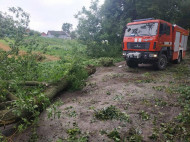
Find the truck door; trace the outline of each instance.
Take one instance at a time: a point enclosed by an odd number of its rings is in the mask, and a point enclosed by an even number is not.
[[[172,26],[171,26],[166,23],[161,22],[160,24],[159,33],[159,44],[161,49],[159,50],[166,50],[167,52],[167,57],[170,58],[172,57]]]

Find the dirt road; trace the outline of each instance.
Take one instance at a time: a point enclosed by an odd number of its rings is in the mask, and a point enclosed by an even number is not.
[[[81,130],[78,137],[82,139],[87,137],[90,142],[95,142],[114,141],[114,138],[109,138],[108,132],[109,133],[115,130],[120,134],[121,139],[128,134],[129,136],[129,130],[135,130],[135,134],[130,134],[135,137],[142,137],[143,141],[153,141],[149,138],[152,134],[155,127],[159,128],[161,123],[169,122],[175,118],[181,111],[177,100],[178,94],[170,94],[171,83],[176,82],[176,75],[173,69],[180,65],[170,65],[166,71],[156,71],[150,66],[145,66],[141,65],[138,69],[130,69],[126,67],[125,62],[120,62],[111,67],[98,67],[96,73],[89,77],[83,90],[74,92],[64,92],[58,97],[65,103],[56,109],[61,112],[61,116],[58,120],[58,117],[49,119],[47,111],[45,111],[41,114],[39,123],[36,129],[39,142],[58,141],[65,141],[62,139],[69,139],[68,131],[69,129],[74,131]],[[116,107],[122,112],[128,115],[130,120],[129,122],[114,119],[112,120],[106,120],[102,121],[95,118],[95,112],[103,108],[106,108],[112,105]],[[32,138],[32,133],[30,128],[25,132],[14,137],[14,141],[26,141]]]

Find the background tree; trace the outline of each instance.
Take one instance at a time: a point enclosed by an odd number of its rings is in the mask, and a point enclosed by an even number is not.
[[[75,17],[78,19],[79,23],[77,27],[77,32],[79,36],[79,39],[85,41],[100,41],[100,39],[99,34],[102,28],[101,25],[101,19],[100,10],[98,6],[98,0],[96,0],[91,2],[91,7],[90,5],[89,9],[88,9],[84,7],[82,9]]]
[[[71,39],[76,39],[77,38],[77,34],[76,31],[73,31],[70,33]]]
[[[26,31],[28,27],[30,21],[29,18],[29,14],[24,11],[23,10],[23,9],[19,7],[15,8],[16,7],[10,7],[9,10],[10,14],[14,15],[12,16],[11,16],[5,13],[0,12],[0,38],[3,38],[1,39],[8,37],[10,39],[14,39],[9,43],[11,48],[13,52],[18,54],[18,50],[19,46],[23,44],[24,38],[25,35],[27,34]]]
[[[62,28],[62,29],[65,33],[70,34],[72,29],[73,25],[69,23],[63,23]]]

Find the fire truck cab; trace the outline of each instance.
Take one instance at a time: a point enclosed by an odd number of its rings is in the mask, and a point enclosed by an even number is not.
[[[135,20],[132,22],[127,24],[124,37],[123,40],[123,55],[126,60],[129,67],[137,67],[138,65],[139,64],[144,63],[153,64],[157,69],[162,70],[166,68],[167,64],[169,61],[173,61],[179,64],[184,57],[187,49],[187,44],[189,32],[186,30],[176,25],[172,25],[172,24],[163,20],[157,19],[147,18],[149,19],[143,19]]]

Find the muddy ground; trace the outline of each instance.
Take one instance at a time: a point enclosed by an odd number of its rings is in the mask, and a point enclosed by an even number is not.
[[[37,128],[36,126],[37,141],[42,142],[48,142],[65,141],[68,137],[68,129],[77,128],[80,130],[80,136],[88,136],[88,141],[93,142],[111,142],[115,140],[108,138],[107,132],[108,133],[116,129],[120,133],[121,137],[126,135],[128,131],[132,129],[135,130],[136,134],[142,136],[143,141],[152,141],[149,137],[151,136],[155,127],[160,127],[161,123],[171,122],[182,110],[178,104],[178,94],[173,94],[169,93],[172,84],[176,82],[177,77],[175,71],[171,71],[179,65],[169,64],[168,69],[164,71],[156,71],[149,65],[141,65],[136,69],[131,69],[127,67],[125,61],[114,64],[116,66],[108,67],[98,67],[96,73],[90,76],[86,82],[86,86],[81,91],[71,92],[63,92],[55,99],[60,100],[64,103],[55,110],[61,112],[60,118],[54,117],[48,118],[48,114],[46,110],[40,116]],[[111,105],[116,107],[122,112],[129,115],[129,121],[117,120],[98,120],[95,116],[95,111],[111,106]],[[19,142],[31,140],[32,134],[32,128],[30,127],[23,133],[15,135],[14,134],[13,141]]]

